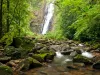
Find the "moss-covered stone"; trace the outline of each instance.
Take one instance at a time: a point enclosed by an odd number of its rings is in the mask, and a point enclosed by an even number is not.
[[[11,56],[11,55],[15,50],[16,49],[12,46],[7,46],[4,50],[4,54],[10,56]]]
[[[33,54],[33,56],[32,57],[41,62],[45,61],[46,59],[47,53],[42,53],[44,54]]]
[[[0,75],[13,75],[12,69],[9,67],[0,63]]]
[[[36,43],[34,48],[31,50],[35,53],[40,50],[45,47],[45,45],[40,43]],[[45,49],[43,49],[43,50],[44,50]]]
[[[25,59],[21,62],[19,64],[17,68],[18,71],[23,70],[24,70],[24,71],[29,69],[39,67],[43,65],[38,61],[35,59],[31,57],[29,57]]]
[[[12,57],[12,59],[24,58],[25,57],[28,55],[29,50],[21,48],[16,48],[12,46],[9,46],[5,48],[4,53],[6,55]]]
[[[92,48],[95,49],[100,48],[100,43],[95,43],[97,44],[94,44]]]
[[[87,64],[85,65],[89,64],[92,64],[92,60],[83,56],[80,54],[76,55],[73,59],[74,62],[81,62]]]
[[[32,50],[32,49],[34,46],[34,42],[33,38],[28,38],[30,37],[26,38],[28,37],[15,37],[17,38],[13,38],[13,41],[11,45],[15,47],[16,48],[22,47],[23,49]]]
[[[49,47],[44,46],[43,48],[37,51],[37,53],[49,53],[51,51],[47,48]]]
[[[0,62],[4,63],[8,62],[11,58],[12,57],[3,56],[5,57],[0,57]]]
[[[49,60],[52,60],[54,58],[55,54],[55,52],[51,51],[45,53],[44,52],[39,54],[33,54],[33,56],[32,57],[41,62]]]
[[[46,60],[53,60],[54,56],[56,55],[54,51],[49,51],[51,52],[47,53]]]

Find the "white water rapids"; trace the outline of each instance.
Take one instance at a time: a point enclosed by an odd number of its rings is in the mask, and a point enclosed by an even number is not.
[[[52,19],[54,12],[54,2],[53,2],[49,4],[47,8],[47,14],[45,16],[45,21],[43,27],[42,34],[46,34],[49,28],[50,23]]]

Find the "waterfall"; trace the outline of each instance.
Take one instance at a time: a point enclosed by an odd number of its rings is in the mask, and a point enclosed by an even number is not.
[[[46,34],[49,28],[50,23],[53,17],[54,9],[54,2],[53,2],[49,4],[47,8],[46,7],[47,13],[45,15],[43,27],[42,34]]]

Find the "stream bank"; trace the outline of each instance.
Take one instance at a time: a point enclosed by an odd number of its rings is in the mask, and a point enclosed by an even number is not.
[[[52,72],[52,75],[67,75],[65,74],[72,75],[74,74],[79,75],[99,75],[100,65],[100,50],[98,49],[94,49],[90,46],[84,44],[77,41],[70,40],[66,40],[58,41],[46,39],[38,39],[31,37],[18,37],[13,39],[13,43],[11,45],[4,48],[2,44],[0,47],[0,63],[1,61],[0,69],[0,73],[2,69],[2,73],[3,72],[7,75],[9,72],[4,70],[7,68],[3,69],[2,65],[5,65],[5,66],[9,67],[10,73],[9,75],[12,75],[14,73],[13,75],[46,75],[50,75]],[[92,58],[93,59],[82,56],[81,50],[87,51],[88,52],[92,54],[93,54],[94,57]],[[61,59],[57,58],[56,53],[57,51],[61,51],[59,52],[65,57],[61,57]],[[62,64],[62,63],[66,58],[68,60],[66,61],[66,62]],[[70,59],[74,60],[72,61],[67,61]]]

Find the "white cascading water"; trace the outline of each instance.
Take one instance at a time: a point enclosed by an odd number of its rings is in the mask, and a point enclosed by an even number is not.
[[[43,26],[44,26],[42,32],[42,34],[46,34],[49,28],[50,23],[52,19],[54,12],[54,2],[53,2],[49,4],[47,8],[47,13],[45,17],[45,22]]]
[[[89,58],[93,58],[94,57],[91,53],[84,51],[82,54],[82,56]]]
[[[69,56],[67,56],[60,53],[62,52],[58,51],[57,50],[56,55],[54,59],[54,62],[55,64],[64,65],[71,63],[72,64],[73,59]]]
[[[81,48],[82,56],[89,58],[93,58],[95,56],[91,55],[93,54],[86,51],[83,51]],[[84,47],[84,45],[80,44],[77,46]]]
[[[56,53],[56,57],[60,58],[64,56],[60,53],[60,51],[59,51],[57,52]]]

